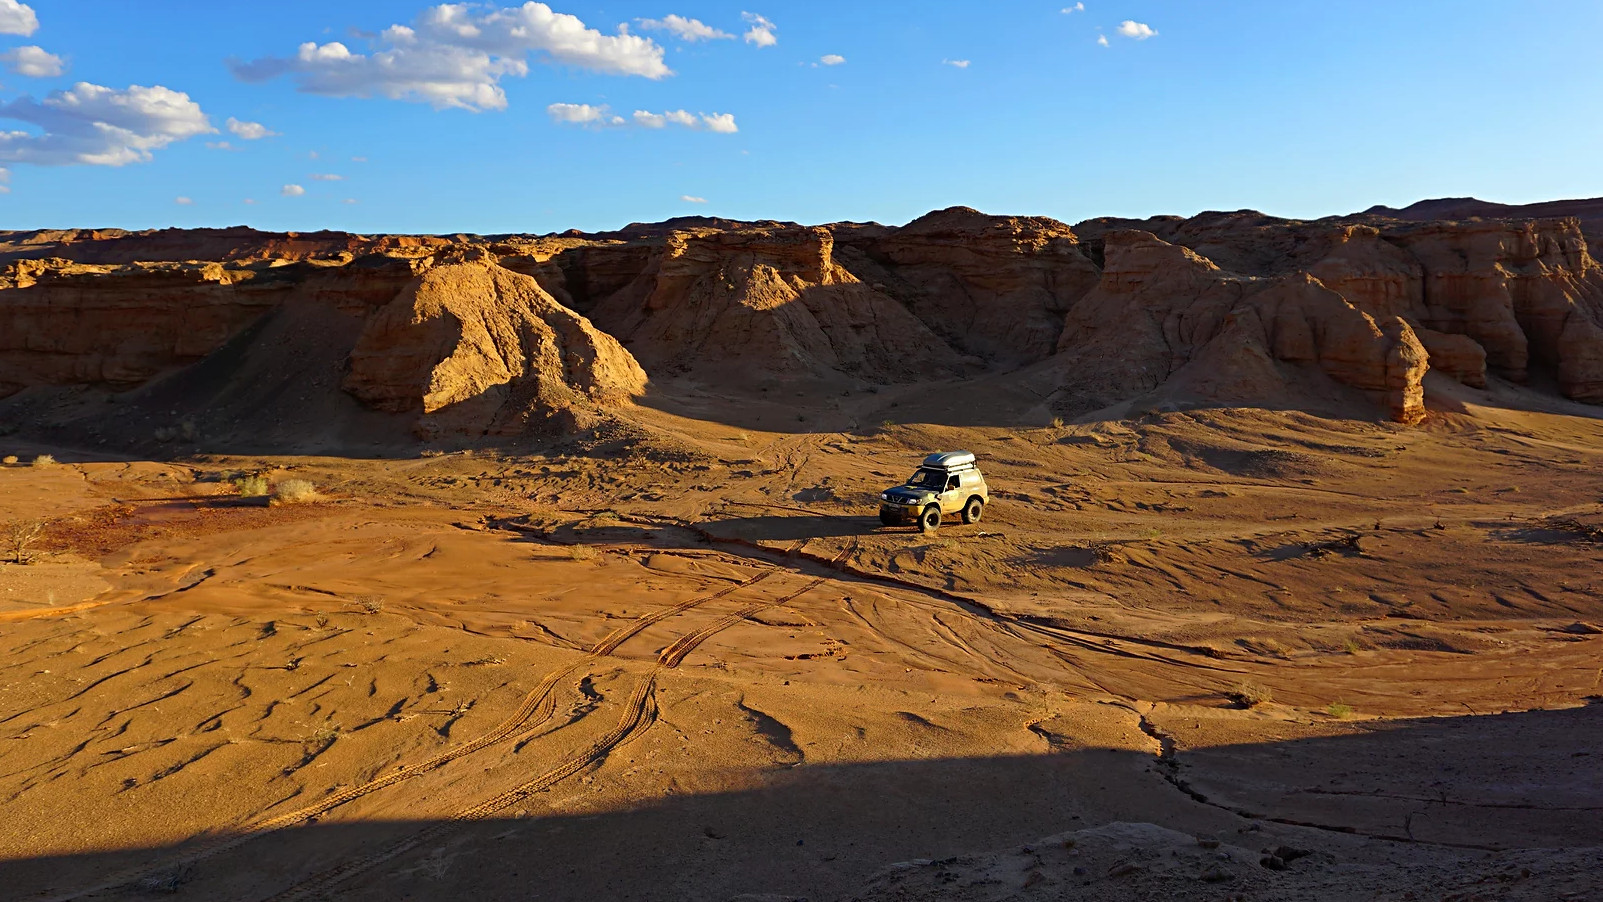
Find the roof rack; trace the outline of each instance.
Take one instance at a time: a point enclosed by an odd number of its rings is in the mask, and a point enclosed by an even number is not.
[[[976,456],[972,452],[962,451],[954,451],[952,452],[939,452],[928,455],[923,462],[923,466],[928,468],[948,470],[961,470],[975,467]]]

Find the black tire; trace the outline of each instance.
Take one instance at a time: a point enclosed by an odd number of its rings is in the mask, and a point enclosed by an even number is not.
[[[898,518],[886,512],[881,512],[879,515],[880,522],[885,526],[895,526],[898,522]]]
[[[930,534],[936,532],[941,522],[941,511],[937,505],[930,505],[924,509],[920,516],[919,526],[921,533]]]
[[[978,497],[972,497],[967,503],[962,512],[962,521],[966,524],[971,524],[979,522],[983,512],[984,502]]]

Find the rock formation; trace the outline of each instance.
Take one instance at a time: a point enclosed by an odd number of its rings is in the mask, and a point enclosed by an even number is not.
[[[1414,220],[1405,209],[1300,223],[1246,211],[1067,224],[952,208],[896,228],[852,222],[820,227],[694,218],[594,235],[457,237],[260,233],[248,230],[0,232],[0,342],[0,400],[0,421],[45,409],[47,392],[85,387],[148,405],[148,417],[207,416],[230,434],[248,434],[254,404],[285,434],[306,421],[286,399],[314,411],[318,393],[394,421],[427,438],[577,429],[647,391],[648,380],[682,380],[737,396],[786,384],[814,400],[874,385],[972,381],[1020,386],[1052,415],[1075,416],[1128,401],[1305,406],[1336,397],[1319,410],[1359,416],[1366,397],[1372,413],[1414,423],[1429,413],[1424,376],[1430,368],[1475,389],[1525,382],[1588,403],[1603,403],[1603,276],[1581,218]],[[298,341],[307,365],[293,366]]]

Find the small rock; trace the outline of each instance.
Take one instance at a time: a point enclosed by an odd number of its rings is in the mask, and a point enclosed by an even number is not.
[[[1117,863],[1109,869],[1107,876],[1111,878],[1121,877],[1142,871],[1142,866],[1132,863],[1124,862],[1122,863]]]
[[[1215,849],[1219,847],[1221,843],[1219,839],[1207,836],[1199,836],[1196,841],[1198,846],[1204,849]]]
[[[1214,883],[1226,882],[1234,879],[1233,875],[1223,869],[1217,868],[1211,868],[1204,871],[1199,875],[1199,879],[1205,882]]]
[[[1594,635],[1603,634],[1603,628],[1587,623],[1578,621],[1562,628],[1562,632],[1574,635]]]
[[[1279,871],[1287,868],[1285,860],[1276,855],[1271,854],[1264,857],[1260,860],[1260,865],[1267,869]]]

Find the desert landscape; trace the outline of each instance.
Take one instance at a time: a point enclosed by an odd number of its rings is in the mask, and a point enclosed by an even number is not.
[[[1603,895],[1603,268],[1603,200],[1511,207],[1459,199],[1304,222],[1245,212],[1077,223],[946,208],[899,227],[682,219],[597,234],[401,236],[209,230],[0,233],[0,554],[0,881],[7,899],[1058,899],[1592,899]],[[933,450],[974,451],[991,489],[982,521],[928,532],[880,526],[875,505]]]

